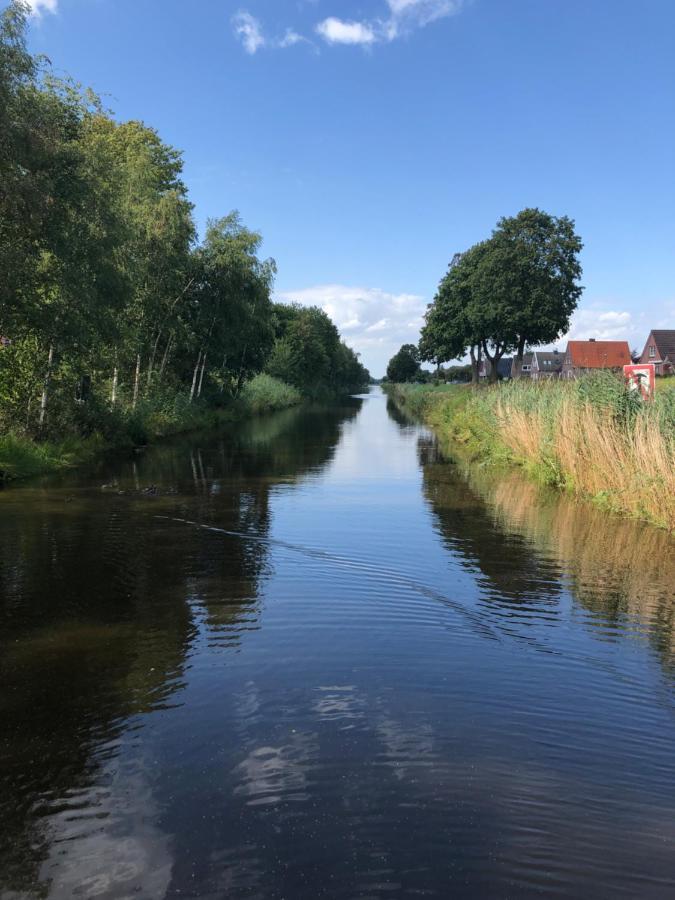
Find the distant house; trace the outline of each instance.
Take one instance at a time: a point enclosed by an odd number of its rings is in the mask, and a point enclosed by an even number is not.
[[[632,363],[628,342],[624,341],[598,341],[594,339],[586,341],[573,340],[568,342],[562,367],[562,373],[563,377],[573,378],[585,373],[596,371],[600,369],[621,370],[624,365],[628,365]]]
[[[497,366],[498,378],[501,379],[508,379],[511,377],[512,365],[513,361],[511,357],[502,357],[498,362]],[[484,357],[481,360],[479,367],[479,378],[487,378],[490,374],[492,365],[490,361]]]
[[[2,349],[11,345],[11,341],[8,337],[0,336],[0,349]]]
[[[560,377],[562,372],[564,356],[558,350],[550,351],[541,351],[537,350],[532,354],[531,373],[531,377],[535,380],[554,377]]]
[[[521,377],[526,378],[531,377],[532,371],[532,366],[534,353],[530,352],[525,352],[523,356],[521,371]],[[516,359],[514,358],[511,365],[510,377],[514,377],[515,371]]]
[[[656,375],[666,375],[675,373],[675,330],[651,330],[639,361],[643,363],[654,363]]]

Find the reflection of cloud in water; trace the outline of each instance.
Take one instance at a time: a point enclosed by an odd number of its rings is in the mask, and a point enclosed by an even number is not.
[[[304,800],[307,796],[309,769],[319,756],[316,736],[311,734],[291,733],[287,743],[281,746],[260,746],[253,749],[234,771],[239,783],[235,789],[235,794],[248,797],[247,806],[265,805],[271,805],[290,800]]]
[[[313,710],[323,721],[364,719],[366,713],[366,706],[364,698],[358,695],[356,687],[352,685],[336,686],[324,686],[317,688],[318,696],[312,705]],[[345,723],[344,727],[348,728],[353,727],[353,723]]]
[[[42,866],[41,881],[50,882],[49,900],[68,900],[80,897],[107,900],[139,896],[151,900],[159,900],[165,896],[170,883],[173,863],[168,837],[153,823],[158,814],[157,805],[142,772],[126,773],[111,775],[112,783],[108,793],[102,796],[100,787],[93,787],[87,792],[92,796],[78,797],[77,809],[86,808],[96,812],[78,816],[71,807],[50,818],[49,827],[52,837],[49,857]]]
[[[393,768],[394,776],[401,781],[411,774],[411,769],[432,765],[434,735],[431,726],[425,723],[417,723],[414,728],[408,728],[390,716],[385,714],[379,717],[375,726],[376,733],[383,744],[388,763]]]

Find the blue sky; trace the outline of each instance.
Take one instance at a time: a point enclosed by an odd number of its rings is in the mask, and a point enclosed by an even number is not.
[[[498,218],[532,205],[574,218],[583,240],[584,295],[572,326],[572,337],[624,338],[641,347],[651,327],[675,327],[675,2],[666,0],[244,0],[35,0],[30,48],[47,54],[55,66],[102,93],[119,118],[142,118],[185,154],[185,174],[199,223],[238,207],[246,223],[264,233],[264,252],[278,260],[277,296],[324,306],[376,376],[402,342],[417,340],[421,316],[453,254],[488,235]]]

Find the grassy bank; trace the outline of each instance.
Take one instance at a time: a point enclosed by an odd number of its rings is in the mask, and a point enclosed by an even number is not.
[[[38,441],[27,435],[15,432],[0,433],[0,482],[27,478],[85,464],[106,451],[130,449],[134,447],[154,443],[166,437],[195,430],[215,427],[226,422],[283,409],[299,404],[303,399],[296,389],[270,376],[261,373],[246,384],[238,398],[223,406],[216,406],[202,402],[190,403],[187,396],[157,393],[152,399],[140,401],[135,409],[122,408],[102,414],[97,426],[87,434],[68,436],[61,440],[53,439]]]
[[[600,504],[607,509],[675,531],[675,386],[660,384],[655,402],[643,404],[614,377],[605,373],[576,381],[535,382],[521,381],[473,390],[464,386],[390,385],[388,391],[395,402],[448,437],[472,459],[519,464],[535,479]]]

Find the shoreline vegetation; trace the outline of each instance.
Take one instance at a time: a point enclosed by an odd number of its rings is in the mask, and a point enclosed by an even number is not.
[[[424,421],[449,443],[449,450],[460,457],[478,463],[518,465],[533,479],[593,503],[607,511],[644,521],[675,534],[675,383],[661,383],[654,403],[642,403],[635,394],[626,390],[621,380],[608,372],[571,381],[518,381],[474,389],[461,385],[390,384],[383,387],[394,403],[406,413]]]
[[[116,431],[106,436],[99,431],[86,436],[75,434],[39,442],[29,435],[12,432],[0,434],[0,486],[16,481],[49,474],[87,464],[105,453],[130,451],[179,434],[213,428],[226,423],[283,410],[304,403],[303,395],[295,388],[262,372],[245,384],[238,398],[226,406],[216,407],[203,402],[189,404],[182,396],[156,396],[139,404],[135,410],[127,409],[116,416]]]
[[[245,226],[236,210],[208,221],[200,234],[183,175],[183,155],[143,121],[118,121],[95,94],[70,79],[56,77],[47,58],[30,54],[27,43],[30,6],[22,0],[13,0],[0,14],[0,301],[0,481],[30,476],[85,462],[104,450],[144,445],[165,436],[207,427],[222,421],[278,409],[307,400],[325,400],[360,390],[371,378],[355,352],[344,343],[335,324],[321,308],[273,302],[276,261],[261,257],[262,234]]]

